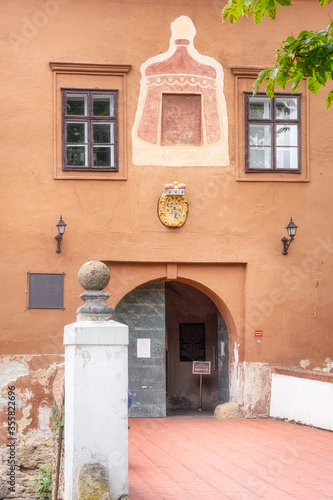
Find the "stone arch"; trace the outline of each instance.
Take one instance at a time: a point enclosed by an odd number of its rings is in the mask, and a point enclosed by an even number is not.
[[[111,284],[121,281],[121,288],[116,295],[112,286],[113,300],[114,298],[113,307],[116,307],[122,299],[134,289],[144,284],[154,281],[168,281],[167,273],[165,271],[165,265],[157,264],[152,264],[148,267],[143,265],[140,273],[131,273],[131,269],[137,268],[138,264],[127,264],[125,268],[122,263],[112,263],[110,268],[111,278]],[[178,276],[172,279],[189,285],[199,290],[212,300],[223,317],[228,331],[229,341],[229,345],[238,345],[238,361],[243,361],[244,355],[244,345],[242,340],[242,334],[237,327],[234,317],[236,313],[231,310],[226,301],[222,296],[202,281],[190,278],[185,276]],[[230,362],[235,361],[233,351],[230,351]],[[129,272],[129,278],[126,273],[126,268]]]
[[[202,320],[207,327],[207,346],[209,345],[209,358],[212,363],[212,378],[216,385],[212,389],[212,384],[208,382],[206,390],[211,390],[210,398],[206,397],[208,406],[229,400],[229,327],[232,332],[235,328],[231,314],[226,305],[218,295],[206,286],[193,280],[184,278],[172,280],[156,276],[157,279],[144,282],[133,288],[128,292],[123,294],[117,304],[115,319],[128,324],[130,331],[129,361],[130,369],[130,387],[134,394],[134,403],[131,416],[145,416],[160,417],[166,415],[167,407],[173,409],[181,409],[182,400],[186,408],[193,409],[196,404],[196,396],[192,394],[187,398],[174,395],[173,399],[165,396],[167,387],[168,373],[167,358],[169,363],[174,362],[175,353],[168,359],[167,326],[173,330],[173,339],[177,339],[178,333],[174,333],[175,325],[171,328],[168,319],[170,312],[169,301],[165,299],[170,297],[170,283],[174,283],[179,293],[187,292],[191,297],[190,301],[196,301],[198,307],[201,301],[205,302],[204,310],[216,315],[216,341],[212,336],[212,318],[208,319],[208,312],[202,314]],[[150,359],[138,359],[138,353],[139,343],[146,338],[151,338]],[[183,314],[184,319],[194,317],[199,322],[200,315]],[[189,363],[184,363],[180,366],[189,370]],[[213,360],[212,349],[213,342],[216,355]],[[180,374],[185,372],[179,369],[180,364],[176,362]],[[187,304],[185,300],[183,307]]]

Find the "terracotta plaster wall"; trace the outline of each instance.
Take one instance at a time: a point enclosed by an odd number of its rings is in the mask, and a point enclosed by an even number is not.
[[[331,355],[333,246],[332,221],[332,115],[324,107],[325,93],[302,97],[308,101],[308,158],[303,159],[310,171],[309,182],[302,182],[293,174],[272,183],[267,173],[267,181],[237,181],[236,162],[240,146],[237,141],[238,119],[233,66],[264,67],[274,64],[274,49],[278,41],[308,26],[316,30],[328,24],[328,10],[320,8],[315,1],[296,1],[293,8],[280,9],[275,24],[265,19],[259,29],[252,21],[243,19],[234,26],[220,24],[220,2],[155,0],[151,2],[86,0],[19,0],[2,4],[0,59],[5,70],[3,74],[0,130],[2,139],[1,166],[5,186],[1,198],[2,240],[0,301],[2,305],[0,351],[4,354],[62,354],[63,326],[74,321],[82,290],[77,281],[78,268],[87,260],[100,259],[110,264],[112,279],[107,289],[112,293],[112,306],[139,283],[167,277],[167,266],[178,265],[177,279],[195,284],[213,300],[224,316],[242,360],[264,363],[298,364],[300,359],[308,358],[314,367]],[[141,65],[149,58],[167,50],[170,37],[170,24],[180,15],[190,16],[197,31],[194,42],[198,51],[216,59],[224,68],[224,90],[228,115],[230,164],[224,167],[187,167],[137,166],[132,164],[131,131],[138,101]],[[57,62],[131,65],[127,78],[125,147],[127,160],[127,180],[60,180],[54,178],[54,152],[59,145],[54,126],[55,116],[53,78],[50,63]],[[65,273],[64,310],[27,310],[27,271]],[[155,211],[165,182],[173,181],[176,174],[186,185],[190,210],[187,222],[181,229],[169,229],[161,224]],[[282,238],[291,215],[300,227],[288,256],[282,255]],[[60,255],[56,253],[56,224],[61,213],[67,225]],[[257,344],[254,329],[263,329],[262,343]],[[93,86],[94,77],[88,77],[89,87]]]

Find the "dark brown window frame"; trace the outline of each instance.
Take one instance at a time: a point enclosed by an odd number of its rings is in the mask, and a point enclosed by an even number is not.
[[[244,92],[245,114],[245,172],[250,173],[266,173],[277,172],[295,174],[301,174],[301,94],[299,93],[292,94],[286,93],[276,93],[274,97],[271,100],[272,104],[271,109],[271,117],[268,119],[250,119],[249,114],[250,108],[249,103],[249,99],[254,96],[252,92]],[[297,132],[298,136],[298,142],[297,146],[298,156],[298,165],[297,169],[285,168],[286,169],[276,168],[276,154],[277,150],[276,141],[276,137],[274,131],[274,126],[278,124],[289,124],[287,125],[296,124],[298,128]],[[271,168],[252,168],[249,166],[250,156],[250,148],[249,125],[254,124],[271,125],[272,132],[271,159]],[[275,107],[276,98],[297,98],[297,119],[291,120],[286,120],[276,119],[276,105]],[[266,93],[258,93],[255,97],[267,97]]]
[[[103,89],[61,88],[62,96],[62,169],[65,171],[88,171],[94,172],[107,171],[118,172],[119,165],[118,160],[118,90]],[[93,166],[93,129],[92,122],[114,122],[114,166]],[[76,122],[78,121],[87,123],[87,140],[88,150],[87,155],[88,161],[88,165],[83,166],[67,165],[67,122]],[[93,116],[93,96],[98,94],[114,96],[114,116]],[[78,94],[87,95],[87,115],[67,115],[66,96],[73,93]]]

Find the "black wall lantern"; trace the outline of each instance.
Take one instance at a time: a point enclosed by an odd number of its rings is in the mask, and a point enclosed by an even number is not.
[[[293,222],[292,218],[291,218],[289,223],[286,227],[290,239],[284,237],[280,240],[283,242],[284,248],[282,253],[285,255],[289,254],[288,253],[288,249],[290,245],[294,240],[294,238],[296,234],[298,226]]]
[[[60,214],[60,219],[57,225],[56,225],[58,229],[58,235],[54,237],[57,241],[57,247],[56,251],[57,253],[61,253],[60,245],[67,225],[63,220],[61,215]]]

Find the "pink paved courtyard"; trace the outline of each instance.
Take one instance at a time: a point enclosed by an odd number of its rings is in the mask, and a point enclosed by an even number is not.
[[[133,418],[129,420],[129,466],[130,500],[169,500],[173,499],[192,500],[254,500],[258,499],[273,500],[310,500],[333,499],[333,432],[326,431],[269,419],[245,420],[219,420],[201,417],[202,418],[175,418],[155,419]]]

